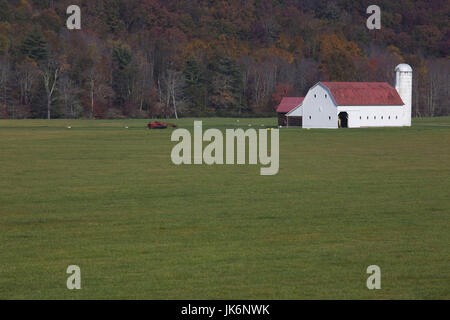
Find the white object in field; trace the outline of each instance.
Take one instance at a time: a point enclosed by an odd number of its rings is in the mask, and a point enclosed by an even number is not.
[[[404,126],[411,126],[412,106],[412,87],[413,71],[410,65],[406,64],[399,64],[395,69],[396,74],[395,81],[395,88],[399,94],[403,101],[405,105],[405,112],[403,115]]]
[[[127,126],[124,128],[128,129],[130,127]]]
[[[69,129],[71,129],[71,126],[66,127]]]

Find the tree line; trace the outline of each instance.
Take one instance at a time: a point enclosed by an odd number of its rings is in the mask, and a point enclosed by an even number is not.
[[[304,96],[312,85],[319,81],[386,81],[393,84],[395,66],[405,61],[414,68],[413,116],[432,116],[449,115],[449,53],[450,35],[449,26],[450,2],[443,0],[417,1],[409,0],[377,1],[382,10],[382,30],[368,30],[366,25],[368,1],[274,0],[78,0],[82,15],[82,30],[66,29],[66,9],[73,1],[31,0],[0,0],[0,118],[132,118],[198,116],[273,116],[274,109],[283,96]]]

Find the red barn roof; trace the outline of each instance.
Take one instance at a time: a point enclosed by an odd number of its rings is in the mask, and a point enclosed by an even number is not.
[[[276,110],[277,113],[286,113],[290,111],[303,103],[304,97],[284,97],[279,105]]]
[[[392,86],[385,82],[321,82],[324,86],[328,88],[333,96],[337,104],[346,106],[354,105],[358,106],[379,105],[394,105],[403,106],[404,104],[398,93]]]

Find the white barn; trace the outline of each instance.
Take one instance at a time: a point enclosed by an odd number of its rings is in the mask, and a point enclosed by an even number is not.
[[[395,88],[385,82],[319,82],[310,89],[304,100],[302,105],[290,111],[286,117],[303,117],[303,128],[328,128],[332,129],[342,127],[356,128],[365,127],[392,127],[411,126],[412,88],[412,68],[406,64],[401,64],[395,68],[396,75]]]

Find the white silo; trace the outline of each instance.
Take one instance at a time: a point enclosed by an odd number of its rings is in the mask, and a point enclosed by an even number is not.
[[[395,83],[395,88],[399,94],[403,101],[405,105],[405,111],[403,115],[404,122],[404,126],[411,126],[412,108],[412,88],[413,82],[412,84],[413,71],[410,65],[406,64],[399,64],[395,69],[396,74]]]

